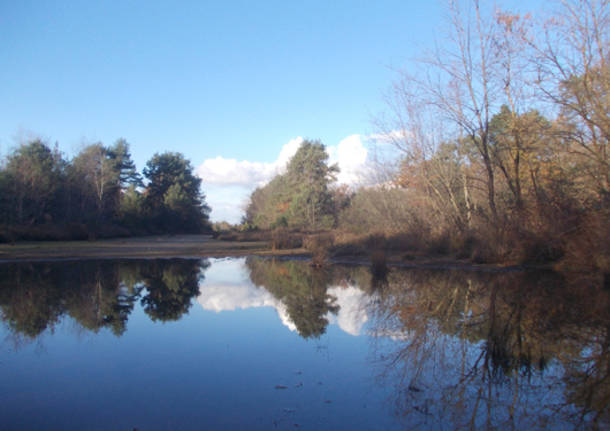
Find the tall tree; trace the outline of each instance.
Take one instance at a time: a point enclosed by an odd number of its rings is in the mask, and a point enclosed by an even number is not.
[[[8,158],[5,181],[13,186],[11,192],[14,208],[15,222],[21,224],[31,224],[45,221],[45,217],[49,217],[56,198],[61,179],[63,165],[61,158],[57,152],[53,152],[42,140],[36,139],[29,143],[22,145]]]
[[[145,194],[145,206],[153,220],[155,228],[172,232],[200,232],[208,226],[209,208],[205,202],[205,196],[200,189],[201,179],[195,176],[190,162],[180,153],[168,152],[161,154],[155,154],[148,162],[143,172],[148,182]]]
[[[464,2],[456,0],[449,0],[449,22],[445,28],[447,43],[430,53],[420,64],[426,71],[421,74],[402,73],[400,81],[395,84],[390,103],[394,119],[389,126],[388,133],[397,129],[402,133],[387,135],[394,136],[399,148],[406,152],[408,156],[423,159],[436,152],[436,147],[444,142],[456,140],[462,148],[461,152],[468,154],[473,164],[478,164],[482,169],[486,197],[487,217],[498,227],[497,182],[491,146],[490,123],[495,111],[505,104],[517,109],[527,96],[523,86],[523,60],[519,55],[523,50],[524,44],[520,35],[525,31],[519,17],[491,11],[478,0]],[[430,144],[430,136],[437,136]]]
[[[337,165],[328,166],[328,154],[325,147],[321,142],[305,140],[288,164],[285,176],[291,195],[291,200],[289,212],[291,220],[290,224],[296,227],[316,229],[332,227],[334,222],[333,215],[333,206],[332,195],[329,189],[329,184],[336,179],[336,174],[339,170]]]
[[[569,139],[568,151],[579,159],[581,171],[585,172],[598,195],[607,196],[610,192],[610,63],[610,10],[608,0],[574,0],[562,1],[559,15],[553,17],[544,24],[542,37],[537,39],[532,38],[527,41],[535,48],[536,55],[532,61],[537,73],[536,86],[551,104],[559,108],[561,119],[565,121],[564,135]]]
[[[275,176],[266,186],[256,189],[251,195],[249,204],[246,210],[246,221],[260,228],[268,228],[278,226],[285,226],[301,229],[312,229],[329,228],[334,225],[336,216],[332,193],[328,186],[335,180],[339,168],[335,165],[328,166],[328,155],[324,145],[318,141],[305,140],[289,162],[284,174]]]
[[[95,210],[95,220],[98,222],[104,219],[110,219],[115,215],[118,209],[118,202],[116,198],[119,188],[120,181],[116,163],[109,149],[105,147],[102,143],[96,143],[87,146],[75,157],[72,163],[73,173],[73,181],[80,190],[81,205],[86,208],[87,202],[93,202]]]
[[[141,186],[143,185],[141,176],[137,171],[129,149],[129,143],[123,138],[119,138],[108,150],[109,155],[114,163],[114,168],[118,173],[118,182],[121,190],[125,190],[130,185]]]

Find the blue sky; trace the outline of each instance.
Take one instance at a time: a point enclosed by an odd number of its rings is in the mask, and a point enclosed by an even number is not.
[[[205,182],[206,178],[231,164],[273,172],[281,161],[280,153],[301,137],[320,139],[338,156],[360,153],[358,138],[376,132],[370,119],[384,109],[383,94],[396,76],[394,68],[403,68],[431,44],[442,22],[442,1],[200,1],[186,2],[124,1],[40,2],[0,0],[0,153],[4,155],[29,135],[41,136],[53,144],[56,140],[69,158],[85,144],[99,141],[110,144],[122,136],[131,144],[132,154],[139,170],[155,152],[180,151],[193,162],[201,174],[214,219],[239,220],[241,202],[261,177]]]

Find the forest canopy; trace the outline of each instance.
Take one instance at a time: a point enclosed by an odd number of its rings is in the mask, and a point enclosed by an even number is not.
[[[194,175],[192,165],[182,154],[169,152],[154,155],[148,162],[142,176],[137,171],[129,150],[129,144],[123,139],[119,139],[110,147],[97,142],[86,146],[71,160],[66,160],[57,148],[52,149],[39,138],[18,146],[6,159],[0,170],[0,240],[9,241],[20,239],[83,239],[101,237],[138,235],[152,233],[201,233],[209,230],[208,214],[210,210],[200,189],[201,180]]]

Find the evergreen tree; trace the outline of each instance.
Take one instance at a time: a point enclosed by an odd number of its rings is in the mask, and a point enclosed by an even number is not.
[[[118,180],[120,188],[124,190],[130,186],[128,185],[143,186],[141,175],[137,171],[129,150],[129,144],[124,138],[119,138],[109,150],[108,150],[110,158],[114,161],[114,168],[118,173]]]
[[[336,174],[339,170],[337,165],[328,166],[328,155],[324,145],[318,141],[306,141],[302,143],[297,152],[289,162],[285,176],[290,193],[289,225],[293,227],[314,229],[329,228],[334,224],[333,207],[333,199],[328,187],[331,182],[336,180]]]
[[[172,232],[200,232],[208,227],[208,215],[210,210],[205,201],[205,195],[200,191],[201,180],[193,174],[193,169],[189,161],[180,153],[167,152],[162,154],[156,154],[148,162],[143,174],[149,181],[145,193],[145,209],[152,220],[154,229]]]
[[[246,222],[261,228],[271,228],[281,226],[286,226],[297,229],[319,229],[330,228],[334,225],[336,216],[333,198],[329,185],[334,181],[339,170],[337,165],[328,166],[328,155],[324,145],[318,141],[305,140],[301,145],[296,153],[289,162],[285,174],[277,176],[265,186],[254,191],[250,198],[250,202],[246,211]]]

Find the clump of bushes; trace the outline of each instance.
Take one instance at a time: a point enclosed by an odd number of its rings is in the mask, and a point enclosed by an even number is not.
[[[303,234],[293,232],[286,228],[277,228],[272,231],[271,236],[272,250],[284,250],[288,249],[301,248],[303,245]]]
[[[219,240],[228,241],[246,242],[253,241],[272,241],[272,231],[264,230],[229,230],[231,231],[217,232],[214,233],[214,237]]]
[[[332,233],[328,232],[312,234],[306,236],[303,241],[303,247],[309,251],[312,255],[311,265],[315,267],[321,267],[326,266],[329,262],[330,252],[334,244],[334,237]]]

